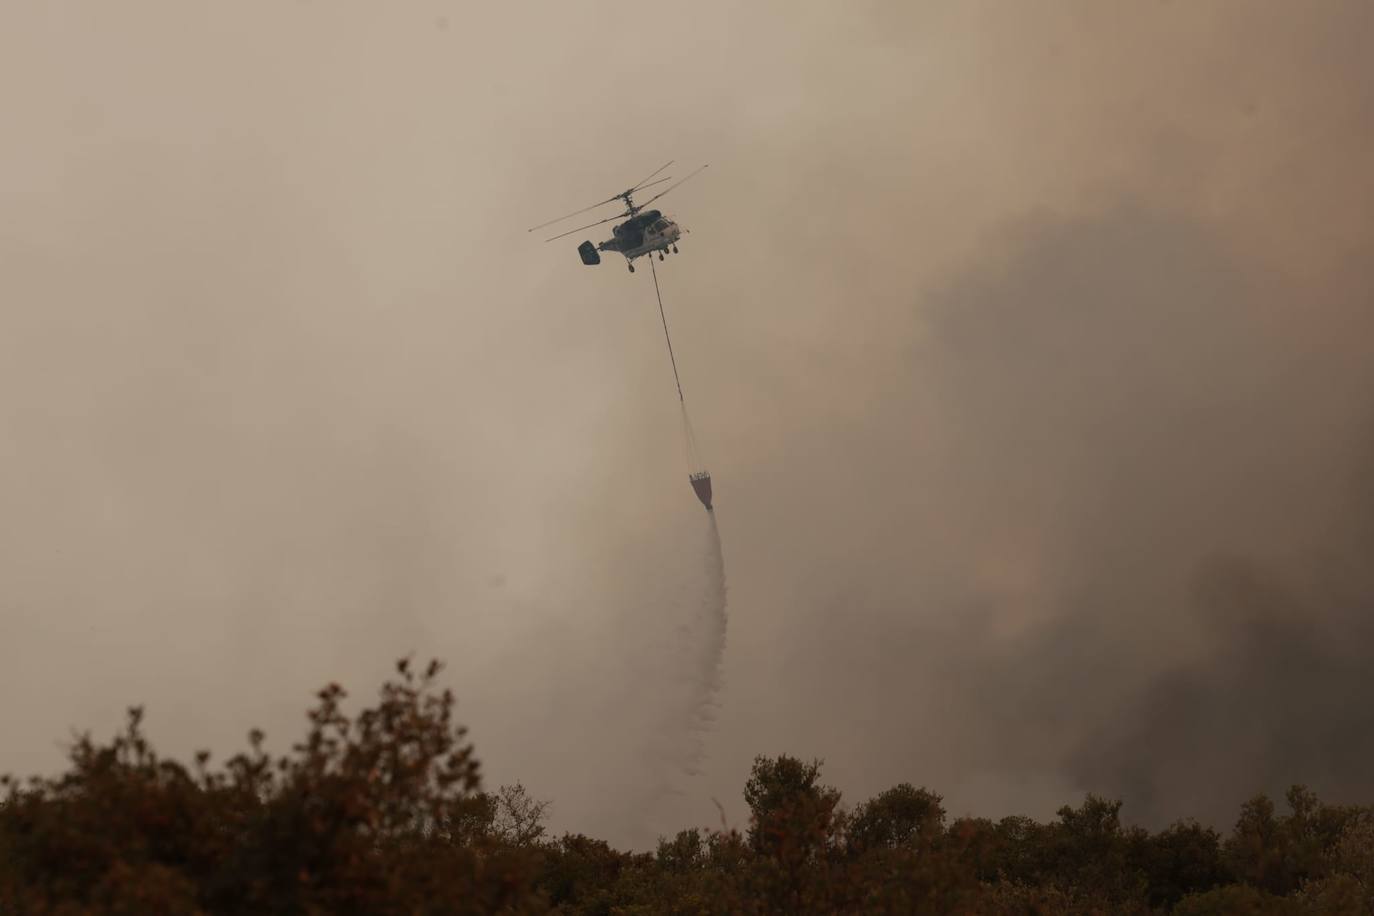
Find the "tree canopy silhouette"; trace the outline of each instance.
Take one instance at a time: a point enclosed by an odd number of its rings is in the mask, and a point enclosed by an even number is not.
[[[955,913],[984,914],[1313,914],[1374,912],[1374,808],[1325,804],[1301,785],[1289,790],[1284,814],[1264,795],[1245,803],[1229,836],[1189,820],[1155,833],[1122,824],[1120,802],[1091,795],[1044,824],[1025,817],[947,819],[941,796],[905,782],[847,809],[838,790],[822,782],[823,762],[784,755],[756,758],[743,788],[751,818],[745,830],[688,828],[660,840],[654,852],[632,853],[581,834],[548,835],[548,803],[517,783],[485,791],[474,749],[453,719],[454,696],[438,685],[439,663],[418,671],[403,659],[372,704],[349,716],[338,684],[317,692],[304,737],[284,755],[270,756],[262,732],[250,732],[247,749],[214,766],[204,751],[188,764],[158,756],[145,734],[142,709],[130,709],[124,728],[105,744],[83,735],[72,746],[66,771],[54,777],[4,778],[0,814],[0,913],[452,914]]]

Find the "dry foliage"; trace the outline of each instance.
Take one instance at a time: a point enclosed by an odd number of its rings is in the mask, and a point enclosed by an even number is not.
[[[1017,817],[948,821],[939,794],[903,783],[847,811],[837,790],[821,783],[821,762],[757,757],[743,793],[752,813],[748,831],[688,829],[660,841],[655,853],[627,853],[583,835],[547,836],[548,804],[517,784],[485,793],[472,746],[453,720],[454,698],[437,686],[438,663],[418,673],[404,660],[373,705],[350,717],[337,684],[319,691],[304,739],[276,760],[265,752],[261,732],[250,734],[248,749],[214,768],[205,752],[188,765],[159,757],[143,734],[141,709],[131,709],[125,729],[104,745],[82,736],[74,745],[65,774],[20,782],[6,777],[0,808],[0,913],[448,914],[485,913],[707,914],[711,913],[1286,914],[1374,912],[1374,810],[1324,804],[1301,786],[1289,791],[1284,815],[1264,796],[1246,803],[1229,838],[1191,821],[1154,833],[1120,824],[1120,802],[1089,796],[1048,824]]]

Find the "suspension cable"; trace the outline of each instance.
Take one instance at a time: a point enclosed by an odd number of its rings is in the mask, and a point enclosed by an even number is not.
[[[685,402],[679,377],[663,304],[656,273],[656,267],[651,253],[649,257],[660,314],[665,334],[676,386],[680,401],[685,406]]]

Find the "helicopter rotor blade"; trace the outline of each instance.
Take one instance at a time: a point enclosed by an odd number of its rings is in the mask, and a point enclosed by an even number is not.
[[[652,181],[646,183],[636,187],[631,191],[638,191],[648,187],[650,187],[672,179],[672,176],[665,176],[665,177]]]
[[[629,191],[635,191],[644,188],[649,180],[673,164],[674,160],[670,160],[670,161],[654,171],[639,183],[633,186]]]
[[[639,183],[626,191],[602,201],[530,228],[527,232],[532,232],[589,211],[601,206],[623,199],[630,193],[658,184],[671,178],[671,175],[654,181],[649,181],[672,164],[672,159],[654,171]]]
[[[549,242],[593,227],[625,217],[630,215],[628,211],[617,215],[600,221],[570,230],[545,240]]]
[[[670,191],[684,183],[708,167],[708,163],[690,173],[682,179],[676,182],[653,197],[638,206],[641,209],[645,208],[654,201],[660,198]]]
[[[608,199],[573,212],[530,228],[527,232],[532,232],[596,208],[613,202],[621,199],[622,195],[618,194]]]

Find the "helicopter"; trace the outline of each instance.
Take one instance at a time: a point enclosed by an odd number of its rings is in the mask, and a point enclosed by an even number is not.
[[[669,251],[678,254],[677,241],[688,231],[656,209],[645,209],[652,203],[705,169],[707,165],[702,166],[641,204],[636,204],[632,196],[645,189],[671,180],[671,176],[651,180],[674,163],[669,161],[634,186],[605,200],[528,229],[532,232],[616,201],[621,201],[626,208],[622,213],[554,236],[544,241],[553,241],[608,222],[625,219],[612,228],[612,237],[596,245],[588,239],[578,246],[578,253],[584,265],[593,266],[601,263],[601,251],[620,252],[627,260],[629,272],[635,272],[634,259],[657,252],[661,261]]]

